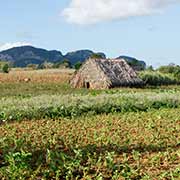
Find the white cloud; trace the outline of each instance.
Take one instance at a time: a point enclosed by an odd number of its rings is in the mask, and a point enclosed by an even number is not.
[[[13,43],[10,43],[0,44],[0,51],[6,50],[14,47],[26,46],[31,45],[31,43],[23,42],[17,42]]]
[[[157,13],[160,12],[166,7],[177,2],[180,2],[180,0],[71,0],[71,1],[68,7],[63,10],[62,15],[65,17],[68,22],[78,24],[94,24],[100,22],[108,21],[112,20],[116,20],[133,16],[138,16],[149,15],[153,13]]]

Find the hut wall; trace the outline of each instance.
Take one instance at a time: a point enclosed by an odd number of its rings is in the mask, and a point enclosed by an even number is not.
[[[82,88],[99,89],[104,89],[109,87],[107,78],[104,73],[97,65],[93,60],[90,60],[86,61],[76,74],[74,76],[72,80],[71,81],[71,85],[76,88]]]

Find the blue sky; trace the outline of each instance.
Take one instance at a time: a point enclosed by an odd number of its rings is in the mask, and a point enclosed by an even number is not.
[[[108,57],[116,57],[120,55],[129,55],[144,60],[149,64],[155,66],[172,63],[180,64],[180,25],[179,21],[180,15],[180,5],[179,1],[161,0],[131,0],[127,2],[124,0],[43,0],[33,0],[29,1],[19,0],[7,0],[1,2],[0,11],[1,20],[0,21],[0,48],[13,45],[30,44],[34,46],[49,49],[55,49],[59,50],[64,54],[68,51],[72,51],[82,49],[90,49],[98,52],[100,51],[105,52]],[[129,4],[130,1],[134,3]]]

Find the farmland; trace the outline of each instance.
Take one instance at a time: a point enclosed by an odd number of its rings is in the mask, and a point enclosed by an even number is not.
[[[121,179],[176,179],[180,179],[180,86],[150,87],[141,89],[129,88],[123,88],[108,90],[99,90],[73,89],[69,86],[68,82],[73,72],[69,70],[41,70],[37,71],[23,70],[14,70],[7,74],[0,74],[0,179],[88,179],[112,179],[116,180]],[[27,78],[31,78],[28,83],[23,80]]]

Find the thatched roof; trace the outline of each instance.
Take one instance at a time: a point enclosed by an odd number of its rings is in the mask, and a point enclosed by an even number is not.
[[[100,88],[107,88],[123,86],[138,86],[143,84],[142,80],[138,78],[136,73],[128,64],[125,60],[121,59],[88,59],[82,66],[75,74],[71,81],[71,85],[74,87],[83,87],[86,82],[90,83],[90,88],[95,88],[93,89]]]
[[[112,86],[122,86],[127,84],[128,85],[136,85],[142,83],[142,80],[138,78],[136,73],[128,64],[124,59],[94,59],[95,63],[97,63],[97,64],[105,74],[111,82],[112,84]]]

